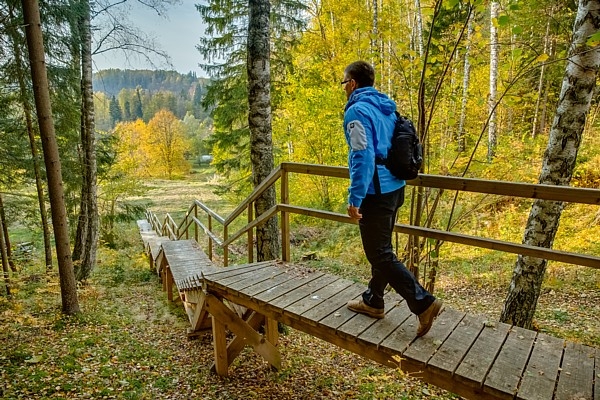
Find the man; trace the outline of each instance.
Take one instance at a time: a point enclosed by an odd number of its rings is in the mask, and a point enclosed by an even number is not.
[[[379,92],[373,87],[375,74],[372,65],[363,61],[357,61],[345,67],[343,84],[348,101],[345,107],[344,124],[345,137],[349,147],[348,161],[350,173],[350,182],[347,214],[358,221],[363,245],[366,256],[371,265],[372,276],[368,288],[359,300],[350,300],[347,305],[350,310],[376,318],[384,318],[384,290],[388,284],[405,299],[410,310],[419,317],[418,337],[423,336],[429,331],[435,319],[442,310],[442,302],[438,300],[418,283],[414,276],[396,257],[392,249],[391,240],[397,212],[404,200],[405,181],[395,178],[385,166],[376,165],[376,156],[385,157],[390,146],[395,120],[396,103],[386,95]]]

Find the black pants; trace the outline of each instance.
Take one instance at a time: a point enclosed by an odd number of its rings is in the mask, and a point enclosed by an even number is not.
[[[371,307],[384,308],[383,294],[385,289],[388,284],[405,299],[411,312],[418,315],[425,311],[436,298],[423,288],[408,269],[397,258],[393,251],[391,241],[393,229],[396,219],[397,211],[404,201],[404,187],[393,192],[366,196],[361,205],[360,210],[362,217],[359,221],[360,232],[365,253],[367,258],[371,265],[372,277],[369,283],[369,287],[363,295],[363,301]]]

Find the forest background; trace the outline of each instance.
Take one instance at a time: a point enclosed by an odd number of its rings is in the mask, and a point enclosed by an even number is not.
[[[426,147],[426,173],[536,183],[560,92],[577,6],[576,1],[420,2],[398,0],[393,2],[272,2],[271,19],[271,97],[275,164],[288,161],[333,165],[346,165],[346,151],[341,125],[345,98],[340,83],[345,65],[358,58],[375,64],[377,87],[395,100],[400,111],[417,121]],[[210,1],[198,5],[199,17],[208,24],[207,34],[198,44],[209,79],[167,71],[98,71],[93,80],[101,245],[118,249],[122,232],[119,222],[134,219],[150,203],[137,200],[152,179],[190,180],[210,159],[224,212],[252,190],[249,131],[246,56],[247,4],[231,1]],[[38,138],[32,141],[28,131],[32,100],[18,6],[11,0],[2,5],[1,88],[0,103],[7,112],[0,116],[0,190],[4,225],[16,251],[20,242],[31,242],[40,247],[42,225],[33,186],[36,155],[30,149],[41,146]],[[80,216],[84,170],[80,54],[76,45],[78,10],[58,0],[41,3],[56,131],[63,167],[67,210],[73,237]],[[451,196],[441,197],[437,212],[431,216],[430,226],[519,243],[532,202],[515,198],[475,195],[461,197],[456,207]],[[428,266],[437,265],[440,274],[461,285],[465,277],[476,276],[480,284],[506,290],[515,256],[456,246],[436,247],[429,241],[421,276],[428,276]],[[315,252],[320,262],[341,273],[351,273],[366,263],[358,249],[360,245],[356,230],[350,227],[334,228],[300,217],[295,219],[298,258],[305,252]],[[599,213],[593,206],[567,206],[553,248],[589,254],[600,254]],[[291,182],[294,203],[339,212],[346,210],[346,181],[299,177]],[[583,134],[571,185],[598,189],[600,182],[600,153],[595,145],[598,141],[598,101],[594,96]],[[578,290],[598,290],[598,277],[588,269],[552,263],[545,285],[558,288],[565,279]],[[113,17],[91,22],[100,36],[95,51],[115,50],[162,53],[140,39],[132,49],[109,33],[125,28]],[[598,335],[596,329],[574,333],[588,343],[597,344]],[[404,207],[400,220],[407,221],[410,207]],[[425,98],[423,111],[418,109],[419,97]],[[566,318],[562,307],[555,315]],[[92,16],[101,17],[101,7]]]

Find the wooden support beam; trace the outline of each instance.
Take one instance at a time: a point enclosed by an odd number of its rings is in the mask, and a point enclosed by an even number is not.
[[[166,258],[163,251],[161,250],[157,256],[155,262],[156,272],[161,278],[162,280],[162,271],[165,266],[167,262]],[[150,250],[149,255],[150,259],[154,258],[153,257],[151,252]]]
[[[227,356],[228,364],[232,364],[235,359],[241,352],[247,343],[245,337],[237,335],[227,346]],[[252,311],[248,317],[246,321],[252,329],[256,330],[263,324],[264,320],[264,316]],[[210,369],[211,372],[216,372],[216,366],[214,361]]]
[[[197,302],[195,308],[194,313],[190,321],[191,325],[191,330],[193,331],[200,330],[204,323],[205,325],[205,320],[209,318],[209,316],[205,306],[205,294],[200,291],[196,298]]]
[[[255,352],[259,354],[276,369],[281,369],[281,357],[277,348],[256,331],[245,321],[221,302],[218,298],[211,294],[207,294],[205,301],[206,308],[213,317],[213,333],[215,330],[215,325],[221,325],[230,330],[238,336],[245,338],[246,344],[252,346]],[[221,376],[222,367],[217,364],[222,361],[215,358],[216,368],[217,373]],[[216,344],[221,343],[215,338],[213,338]],[[215,354],[217,357],[217,351],[215,348]]]
[[[266,318],[265,330],[266,332],[266,337],[269,342],[275,346],[278,344],[279,335],[278,326],[278,321],[275,320],[271,318]]]
[[[169,266],[165,269],[165,278],[166,284],[167,298],[169,302],[173,302],[173,278],[172,273]]]
[[[226,338],[226,326],[222,322],[215,318],[213,318],[212,323],[213,339],[215,372],[220,376],[227,376],[228,372],[228,366]]]

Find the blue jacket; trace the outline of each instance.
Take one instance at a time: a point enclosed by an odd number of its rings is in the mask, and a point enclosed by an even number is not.
[[[380,184],[381,193],[387,193],[397,190],[405,185],[405,181],[395,178],[384,165],[375,165],[375,156],[385,157],[390,144],[396,118],[395,114],[396,106],[395,102],[386,95],[379,92],[374,87],[363,87],[355,90],[351,95],[345,107],[344,122],[344,129],[346,140],[349,146],[348,163],[350,174],[350,180],[348,204],[359,208],[366,194],[376,194],[375,187],[373,182],[375,167],[377,167]]]

